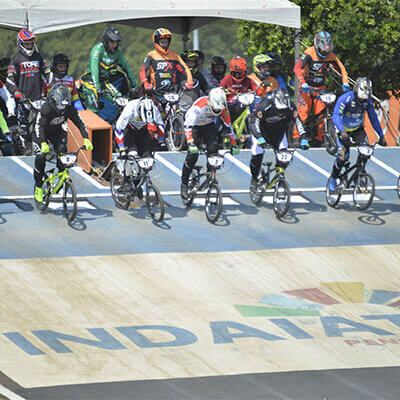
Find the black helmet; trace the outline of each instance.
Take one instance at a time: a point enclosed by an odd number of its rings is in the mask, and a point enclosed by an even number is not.
[[[111,42],[118,42],[122,40],[123,38],[121,34],[117,29],[112,27],[107,27],[103,32],[102,40],[104,45],[109,53],[114,54],[118,48],[118,46],[113,50],[110,49],[108,43]]]
[[[197,72],[199,65],[199,55],[196,51],[192,50],[184,50],[181,54],[181,58],[187,65],[189,61],[191,63],[190,67],[188,64],[188,66],[191,71],[192,75],[193,75]]]
[[[67,75],[70,61],[68,57],[62,53],[58,53],[53,56],[52,62],[51,69],[56,76],[56,77],[61,78]],[[65,71],[60,71],[57,66],[60,64],[65,65],[66,65],[66,67]]]
[[[211,59],[211,72],[214,77],[219,80],[221,80],[225,75],[227,65],[225,60],[223,56],[218,55],[214,55]],[[223,72],[221,73],[217,73],[215,70],[215,66],[217,65],[223,65],[224,67]]]
[[[62,83],[58,82],[53,85],[50,90],[48,97],[48,99],[53,109],[59,113],[63,112],[70,106],[72,102],[72,98],[71,93],[67,86],[63,85]]]
[[[279,76],[281,72],[281,69],[282,61],[280,56],[279,53],[272,51],[271,51],[266,54],[266,55],[270,57],[273,60],[271,64],[271,75],[275,77],[275,78]]]

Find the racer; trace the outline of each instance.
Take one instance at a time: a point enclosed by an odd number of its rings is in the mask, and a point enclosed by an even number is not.
[[[230,131],[230,142],[233,154],[238,154],[239,150],[234,139],[229,113],[227,109],[226,94],[221,88],[212,88],[208,96],[199,97],[187,112],[185,118],[185,124],[184,124],[186,140],[188,145],[188,150],[182,170],[181,185],[181,197],[186,200],[188,196],[188,184],[189,178],[194,166],[197,162],[200,144],[203,143],[207,149],[207,156],[211,156],[218,153],[218,143],[217,130],[213,120],[220,116],[223,122]]]
[[[30,152],[30,146],[32,142],[32,138],[28,126],[29,122],[28,118],[32,105],[25,100],[38,101],[44,97],[44,84],[48,79],[50,71],[45,60],[36,48],[35,42],[36,36],[30,31],[23,29],[17,33],[17,45],[20,52],[11,59],[8,69],[6,84],[8,90],[12,95],[16,102],[16,110],[17,118],[20,128],[20,134],[26,145],[28,155]]]
[[[15,111],[15,102],[6,88],[6,87],[0,79],[0,98],[6,109],[6,116],[10,117],[14,115]],[[10,142],[11,140],[9,136],[10,131],[9,130],[7,122],[2,110],[0,110],[0,141],[6,140]]]
[[[51,88],[46,101],[42,106],[36,120],[35,129],[35,135],[33,139],[33,148],[36,154],[34,170],[35,190],[34,194],[36,201],[43,202],[43,191],[42,184],[46,160],[46,155],[50,150],[49,144],[52,144],[56,153],[58,153],[60,148],[66,145],[66,133],[62,126],[69,118],[77,126],[81,133],[86,150],[93,150],[93,145],[89,139],[86,127],[72,103],[71,93],[68,87],[59,82],[54,84]],[[57,156],[57,168],[61,171],[65,168]]]
[[[337,69],[341,71],[342,79],[342,88],[344,92],[350,91],[347,72],[344,66],[338,58],[333,52],[334,46],[331,35],[327,32],[319,32],[314,39],[314,46],[307,48],[302,56],[295,65],[294,71],[300,81],[298,113],[304,125],[306,121],[309,113],[314,107],[314,113],[319,114],[325,108],[325,104],[320,100],[315,98],[312,92],[312,88],[326,89],[325,82],[330,63]],[[316,146],[322,146],[323,142],[323,121],[321,120],[315,140]],[[293,137],[296,144],[300,139],[300,134],[295,126]]]
[[[102,40],[93,47],[90,54],[87,67],[86,72],[81,79],[82,83],[82,87],[81,95],[87,109],[96,113],[101,117],[110,120],[112,116],[117,114],[117,110],[115,104],[122,95],[116,87],[110,83],[110,80],[119,66],[126,75],[132,87],[136,87],[136,81],[126,59],[118,45],[123,38],[121,34],[116,28],[108,27],[103,31]],[[103,107],[100,106],[102,101]]]
[[[309,148],[309,144],[305,136],[305,132],[301,121],[296,112],[295,106],[290,100],[288,92],[280,88],[267,94],[260,104],[258,105],[250,116],[249,125],[252,136],[252,155],[250,163],[251,176],[250,190],[255,190],[263,159],[264,149],[269,143],[276,152],[280,149],[288,147],[287,132],[291,121],[295,118],[295,123],[302,137],[301,142],[301,146],[304,150]],[[276,165],[286,168],[287,164],[281,164],[276,159]]]
[[[75,108],[79,111],[84,109],[84,108],[78,94],[74,79],[71,75],[68,75],[69,62],[70,62],[69,58],[64,54],[58,53],[53,56],[51,67],[51,71],[49,81],[46,85],[46,93],[48,93],[52,85],[57,82],[61,83],[66,86],[70,89],[72,98],[72,102]]]
[[[8,57],[0,58],[0,108],[5,118],[8,118],[8,113],[11,116],[15,115],[15,101],[9,92],[5,84],[6,83],[8,67],[10,63],[10,59]]]
[[[149,91],[153,89],[166,90],[164,91],[174,90],[177,83],[177,74],[186,74],[186,89],[192,89],[193,85],[193,79],[190,70],[180,56],[173,52],[170,48],[172,36],[171,32],[167,29],[163,28],[158,28],[153,33],[153,42],[155,49],[149,52],[146,56],[142,64],[140,71],[140,78],[146,91]]]
[[[194,81],[198,80],[199,88],[199,95],[201,96],[208,95],[210,88],[206,80],[202,74],[199,69],[199,54],[192,50],[186,50],[181,53],[181,58],[186,64],[190,70]]]
[[[336,190],[336,180],[340,173],[341,169],[349,159],[350,153],[349,149],[351,144],[350,137],[354,144],[360,146],[366,142],[366,134],[364,128],[365,111],[375,131],[379,137],[379,145],[386,146],[385,138],[371,99],[372,93],[372,83],[367,77],[359,77],[356,81],[353,90],[342,94],[338,99],[335,105],[333,113],[333,122],[335,126],[337,134],[338,151],[337,156],[332,169],[331,177],[329,181],[329,188],[332,192]]]
[[[267,54],[268,57],[272,58],[271,69],[271,75],[277,80],[278,84],[282,89],[287,90],[291,98],[295,97],[294,96],[294,92],[295,88],[294,83],[291,77],[282,71],[282,61],[279,53],[270,50]]]
[[[271,75],[273,59],[265,54],[257,54],[253,59],[253,73],[248,76],[259,86],[263,83],[265,87],[259,92],[259,97],[264,97],[267,92],[280,88],[279,87],[277,80]]]
[[[206,80],[210,88],[219,87],[221,80],[224,78],[227,66],[225,59],[221,56],[217,55],[213,55],[211,59],[211,72],[205,69],[202,70],[202,73]]]

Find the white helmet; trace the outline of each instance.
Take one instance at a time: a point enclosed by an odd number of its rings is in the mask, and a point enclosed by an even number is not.
[[[353,89],[355,95],[358,100],[363,101],[368,100],[372,95],[372,83],[368,78],[364,77],[359,77],[356,81]]]
[[[214,116],[219,116],[225,108],[227,108],[227,104],[226,95],[223,89],[218,87],[210,90],[208,97],[208,103],[210,110]]]

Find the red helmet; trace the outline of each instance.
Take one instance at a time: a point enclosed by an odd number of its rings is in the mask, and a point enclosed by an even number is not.
[[[19,48],[22,53],[28,56],[31,56],[34,52],[35,50],[34,45],[30,46],[31,42],[33,44],[36,38],[36,36],[30,31],[25,29],[21,29],[23,30],[20,30],[17,36],[17,43]],[[30,48],[25,48],[27,44]]]
[[[169,51],[172,36],[171,32],[168,29],[164,28],[157,28],[153,33],[153,43],[156,49],[163,54],[167,54]],[[159,41],[164,38],[170,39],[169,40],[168,47],[164,48],[160,46]]]
[[[238,56],[230,60],[230,73],[235,83],[241,83],[246,75],[247,65],[247,63],[245,59],[241,57]]]

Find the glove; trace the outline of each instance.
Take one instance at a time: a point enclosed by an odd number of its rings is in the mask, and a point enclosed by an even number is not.
[[[123,146],[118,147],[118,150],[120,154],[120,156],[126,156],[127,152],[127,148],[126,147],[122,145]]]
[[[306,150],[308,150],[310,146],[309,147],[309,143],[307,139],[306,138],[302,138],[304,139],[301,139],[300,145],[301,149]]]
[[[343,84],[342,87],[342,89],[344,93],[350,91],[350,87],[349,84],[345,83],[347,84]]]
[[[48,153],[49,153],[49,150],[50,152],[49,146],[47,142],[42,142],[41,145],[41,153],[45,154]]]
[[[185,87],[185,88],[189,90],[193,89],[193,83],[186,82]]]
[[[384,136],[381,136],[378,143],[380,146],[387,146],[386,140],[385,140]]]
[[[165,142],[165,138],[163,136],[159,136],[158,139],[157,138],[159,144],[163,144]]]
[[[148,82],[144,82],[144,89],[145,91],[149,91],[153,89],[153,88],[152,84]]]
[[[260,137],[257,141],[258,146],[262,147],[260,148],[265,148],[267,144],[266,143],[265,139],[262,137]]]
[[[190,143],[188,146],[188,148],[189,152],[193,154],[197,154],[199,151],[198,147],[193,143]]]
[[[342,132],[341,131],[339,135],[340,139],[341,140],[347,141],[349,140],[349,136],[347,132],[345,131]]]
[[[231,148],[232,155],[238,155],[240,153],[240,149],[237,147],[239,146],[233,145]]]
[[[301,90],[304,92],[308,93],[310,92],[310,88],[308,84],[307,83],[303,83],[301,86]]]
[[[93,145],[89,139],[87,138],[85,138],[84,141],[84,145],[86,150],[89,151],[93,150]]]
[[[14,97],[16,101],[23,101],[23,94],[21,92],[17,91],[14,93]]]

